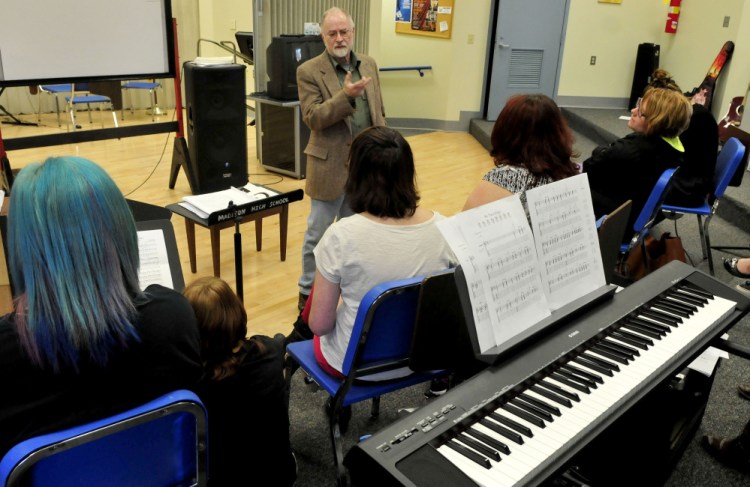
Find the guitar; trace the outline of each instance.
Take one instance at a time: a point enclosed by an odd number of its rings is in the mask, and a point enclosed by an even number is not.
[[[738,127],[742,119],[744,108],[744,96],[737,96],[732,99],[727,113],[718,124],[719,134],[719,141],[726,141],[730,136],[727,132],[728,127],[733,126]]]
[[[705,101],[703,104],[706,108],[710,110],[716,81],[723,67],[731,57],[734,49],[734,43],[731,41],[727,41],[723,45],[709,69],[703,81],[699,87],[693,89],[689,96],[692,96],[704,90],[705,90]]]

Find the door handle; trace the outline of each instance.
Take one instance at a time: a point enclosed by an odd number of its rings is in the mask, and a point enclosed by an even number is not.
[[[510,44],[508,44],[501,42],[497,42],[497,46],[500,48],[506,49],[511,47]]]

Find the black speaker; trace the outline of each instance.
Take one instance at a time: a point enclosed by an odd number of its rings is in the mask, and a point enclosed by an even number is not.
[[[638,47],[635,68],[628,109],[635,107],[638,98],[642,96],[644,90],[651,80],[651,76],[655,70],[659,67],[660,46],[652,43],[641,43]]]
[[[184,66],[186,109],[186,127],[188,144],[190,173],[188,176],[193,194],[199,194],[227,189],[231,186],[244,186],[248,180],[247,136],[245,65],[231,64],[202,65],[187,61]]]

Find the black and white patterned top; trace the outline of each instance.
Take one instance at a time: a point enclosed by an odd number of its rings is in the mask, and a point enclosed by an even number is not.
[[[531,173],[526,167],[520,166],[500,165],[489,171],[482,179],[505,189],[510,192],[516,194],[520,194],[521,201],[528,216],[528,212],[525,191],[553,182],[553,179],[548,176],[537,176]]]

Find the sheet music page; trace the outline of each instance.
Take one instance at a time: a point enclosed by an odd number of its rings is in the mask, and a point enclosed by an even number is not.
[[[531,230],[518,195],[514,195],[461,213],[436,223],[459,260],[467,277],[467,283],[472,294],[481,295],[477,302],[471,299],[477,335],[486,337],[490,328],[495,343],[479,343],[482,353],[494,345],[499,345],[550,315],[550,310],[545,298]]]
[[[532,224],[545,294],[552,309],[554,310],[606,284],[587,175],[581,174],[532,189],[526,192],[527,202]]]
[[[171,272],[168,259],[166,243],[163,230],[145,230],[143,231],[138,231],[138,240],[140,260],[139,279],[141,289],[145,289],[149,284],[159,284],[172,289],[174,288]]]

